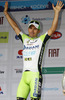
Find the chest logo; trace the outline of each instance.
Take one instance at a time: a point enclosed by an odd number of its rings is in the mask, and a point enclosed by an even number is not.
[[[27,41],[28,44],[32,44],[38,41],[36,40],[38,39],[32,40],[31,39]]]

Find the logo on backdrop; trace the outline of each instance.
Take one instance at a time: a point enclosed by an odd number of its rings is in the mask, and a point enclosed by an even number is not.
[[[0,54],[0,57],[4,56],[2,55],[4,54]]]
[[[0,70],[0,74],[5,74],[3,73],[5,72]]]
[[[32,18],[32,20],[44,21],[54,20],[53,19],[53,17],[40,17],[42,18],[38,17],[36,18]],[[59,21],[61,19],[59,16]]]
[[[43,4],[43,0],[39,1],[41,0],[32,0],[32,3],[31,0],[25,0],[21,1],[21,0],[20,1],[14,0],[10,0],[10,2],[9,11],[25,11],[38,10],[44,10],[48,9],[48,10],[52,9],[52,0],[48,0],[44,1],[44,2]],[[0,1],[0,12],[3,12],[4,8],[4,3],[1,1],[3,0],[1,0]],[[56,1],[58,0],[53,0],[54,5],[56,5]],[[63,1],[65,4],[65,0],[60,0]],[[65,5],[63,8],[65,9]],[[2,1],[6,1],[4,0]],[[11,3],[11,1],[12,1],[12,2]],[[9,0],[8,0],[8,1],[9,1]]]
[[[51,37],[51,39],[58,39],[62,37],[62,34],[60,32],[56,31],[55,31]]]
[[[27,15],[25,15],[25,16],[21,18],[21,22],[25,24],[28,24],[30,20],[30,17]]]
[[[23,58],[23,52],[22,54],[23,50],[19,50],[18,53],[17,59],[18,58]]]
[[[0,25],[4,25],[3,24],[4,17],[2,17],[4,16],[0,17]]]
[[[22,73],[22,69],[15,69],[16,73]]]
[[[0,94],[3,94],[2,88],[0,86]]]
[[[0,32],[0,43],[8,43],[9,32]]]
[[[48,57],[59,57],[59,53],[60,49],[58,48],[56,49],[48,49]]]
[[[58,91],[60,89],[57,87],[43,87],[42,90],[45,91]]]

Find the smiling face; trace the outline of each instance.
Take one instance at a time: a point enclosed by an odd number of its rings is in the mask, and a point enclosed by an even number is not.
[[[33,37],[37,37],[38,33],[40,33],[40,29],[39,31],[34,25],[32,25],[28,28],[29,36],[35,38]]]

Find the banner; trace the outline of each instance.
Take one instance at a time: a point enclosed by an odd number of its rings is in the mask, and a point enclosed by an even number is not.
[[[9,6],[8,8],[10,8],[7,10],[12,11],[25,11],[38,10],[48,10],[52,9],[52,4],[53,2],[55,6],[58,0],[45,0],[47,1],[43,0],[31,0],[17,1],[13,0],[15,1],[9,0],[8,0]],[[2,12],[4,9],[5,0],[2,1],[2,0],[0,2],[0,11]],[[64,4],[65,4],[65,1],[65,0],[61,0]],[[65,9],[65,5],[64,6],[63,9]]]

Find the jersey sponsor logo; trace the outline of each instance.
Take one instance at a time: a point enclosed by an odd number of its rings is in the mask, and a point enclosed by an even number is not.
[[[31,56],[35,55],[36,51],[24,51],[23,54],[23,56]]]
[[[28,49],[34,49],[39,48],[39,45],[31,46],[29,47],[24,45],[24,46],[23,50]]]
[[[37,97],[37,93],[36,93],[38,89],[38,85],[37,87],[38,83],[38,78],[36,78],[35,81],[34,91],[33,96]]]
[[[41,66],[43,54],[44,52],[44,46],[42,46],[39,58],[39,64],[38,62],[39,65],[37,66]]]
[[[40,97],[41,93],[41,88],[42,84],[39,80],[38,89],[38,94]],[[42,81],[42,80],[41,79],[41,81]]]
[[[58,39],[63,35],[61,33],[56,31],[56,33],[55,31],[51,37],[51,39]]]
[[[27,43],[33,43],[37,42],[37,39],[32,41],[30,40],[28,40]]]
[[[31,58],[25,58],[25,61],[31,61],[33,59]]]

